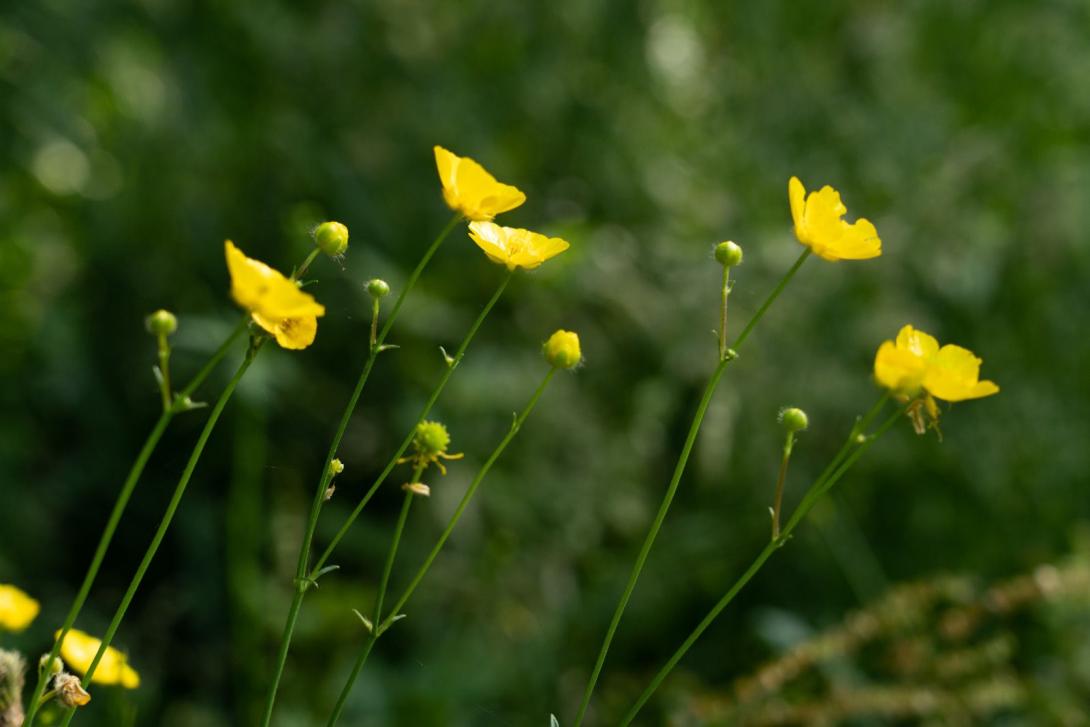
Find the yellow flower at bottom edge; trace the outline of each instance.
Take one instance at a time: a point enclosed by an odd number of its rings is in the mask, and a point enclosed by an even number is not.
[[[24,630],[36,617],[40,610],[39,602],[15,586],[7,584],[0,584],[0,628],[15,632]]]
[[[491,220],[498,214],[517,208],[525,202],[526,195],[516,187],[498,182],[492,175],[473,159],[459,156],[440,146],[434,146],[434,153],[444,198],[450,208],[461,213],[471,221]]]
[[[504,265],[510,270],[520,267],[530,269],[538,267],[545,261],[567,250],[571,244],[560,238],[551,238],[528,230],[498,226],[494,223],[481,221],[469,224],[469,235],[493,262]]]
[[[106,685],[118,684],[128,689],[136,689],[140,684],[139,674],[128,664],[126,655],[111,646],[107,648],[92,677],[91,682]],[[76,629],[71,629],[66,635],[59,654],[72,669],[81,674],[86,674],[102,642],[96,638]],[[60,631],[56,631],[55,638],[60,635]]]
[[[239,305],[250,311],[253,320],[263,329],[273,335],[282,347],[295,350],[307,348],[315,339],[317,328],[317,317],[324,315],[326,309],[309,294],[299,289],[296,283],[264,263],[248,257],[230,241],[225,241],[225,254],[232,285],[231,290],[232,296]]]
[[[817,255],[827,260],[861,260],[881,256],[881,241],[873,224],[862,217],[850,225],[843,218],[847,211],[838,191],[827,185],[807,196],[806,189],[798,178],[793,176],[789,181],[789,200],[796,236],[800,243],[809,247]]]

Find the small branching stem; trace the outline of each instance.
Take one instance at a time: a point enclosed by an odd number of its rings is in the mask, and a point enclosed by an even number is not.
[[[88,686],[101,660],[112,641],[171,523],[206,445],[224,409],[242,378],[253,362],[266,338],[260,337],[251,340],[251,345],[235,373],[215,403],[191,453],[158,527],[123,597],[112,618],[96,654],[83,677],[82,684],[84,688]],[[62,723],[62,727],[70,723],[75,713],[75,709],[69,709]]]
[[[173,401],[173,405],[163,411],[133,463],[115,502],[78,592],[68,612],[47,659],[43,660],[44,665],[52,664],[54,659],[58,656],[61,644],[78,617],[93,585],[121,518],[143,470],[174,415],[180,411],[180,403],[186,402],[222,360],[235,342],[247,329],[249,316],[241,320],[234,330],[213,354],[201,369]],[[28,711],[24,721],[25,727],[32,727],[48,680],[47,666],[40,666],[35,688],[28,703]]]
[[[350,420],[355,411],[374,364],[405,300],[428,264],[443,242],[463,218],[460,214],[455,214],[431,244],[406,281],[373,344],[369,348],[369,353],[330,444],[312,500],[306,528],[300,550],[295,579],[296,587],[281,639],[276,660],[270,682],[261,724],[266,727],[270,724],[275,706],[276,696],[289,651],[293,634],[307,586],[307,566],[315,530],[326,490],[332,477],[331,462],[337,455],[339,447]]]
[[[806,495],[778,537],[773,539],[765,546],[743,574],[737,579],[674,653],[643,692],[621,722],[620,727],[627,727],[669,674],[689,650],[732,600],[763,566],[770,556],[785,544],[794,530],[816,504],[821,495],[829,491],[873,443],[885,433],[905,413],[905,408],[899,408],[870,436],[863,435],[864,427],[881,409],[888,397],[883,397],[867,416],[856,422],[844,445],[827,468],[811,485]]]
[[[424,578],[452,533],[487,474],[506,448],[515,437],[543,394],[556,372],[557,368],[551,368],[541,382],[522,411],[517,415],[507,433],[482,466],[467,489],[439,539],[404,591],[390,610],[388,616],[382,621],[377,608],[370,634],[361,651],[338,700],[327,726],[333,727],[339,718],[345,702],[378,638],[396,622],[402,610]]]
[[[708,382],[696,411],[670,481],[653,522],[642,545],[628,580],[616,607],[599,651],[597,659],[587,683],[575,722],[573,727],[580,727],[585,717],[611,644],[645,563],[675,495],[707,410],[717,386],[727,366],[736,356],[739,349],[774,302],[780,295],[810,255],[812,251],[807,246],[755,313],[729,348],[721,348],[719,362]],[[725,275],[724,296],[729,294],[729,280]],[[726,325],[722,325],[721,336],[725,336]]]

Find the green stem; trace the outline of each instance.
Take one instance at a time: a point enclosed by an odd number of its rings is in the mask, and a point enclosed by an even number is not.
[[[778,539],[780,534],[780,518],[783,494],[785,483],[786,475],[793,447],[795,433],[793,430],[789,430],[786,435],[785,443],[783,450],[781,463],[778,474],[777,483],[775,491],[772,518],[772,532],[771,539],[774,540]]]
[[[321,251],[319,247],[315,247],[307,256],[299,267],[294,270],[290,278],[292,280],[298,280],[306,271]]]
[[[48,681],[47,668],[59,654],[60,646],[79,615],[91,589],[131,495],[149,459],[174,415],[179,411],[178,404],[185,401],[205,380],[224,357],[234,342],[247,328],[248,318],[244,318],[174,401],[176,405],[163,411],[147,438],[131,468],[122,486],[96,548],[79,590],[66,616],[59,633],[45,662],[46,667],[39,668],[36,686],[29,703],[29,710],[24,720],[25,727],[31,727],[40,706],[39,702]]]
[[[502,295],[514,275],[514,271],[509,271],[491,298],[481,311],[462,341],[450,362],[446,371],[422,409],[413,425],[399,447],[377,479],[373,483],[339,530],[311,570],[311,579],[322,568],[336,547],[346,534],[372,497],[388,476],[411,443],[415,435],[418,425],[426,418],[462,359],[467,349],[483,322]]]
[[[350,420],[354,412],[381,348],[405,300],[426,267],[443,242],[462,218],[461,214],[455,214],[431,244],[411,274],[397,298],[374,344],[369,347],[369,354],[352,394],[345,408],[327,453],[310,508],[307,525],[301,547],[296,571],[295,590],[278,650],[277,659],[267,695],[262,725],[266,727],[270,724],[275,705],[276,696],[286,663],[295,626],[307,586],[306,578],[310,549],[325,493],[332,475],[330,465],[336,455]]]
[[[723,273],[721,297],[721,316],[719,332],[719,357],[720,361],[724,360],[727,356],[727,328],[728,302],[730,290],[730,266],[724,264],[723,269]]]
[[[376,622],[376,632],[379,636],[392,625],[393,619],[404,607],[429,570],[453,531],[488,472],[517,434],[543,394],[558,369],[551,368],[521,412],[515,419],[510,429],[482,466],[466,491],[436,544],[391,610],[391,614],[381,625]]]
[[[157,337],[160,380],[160,388],[164,412],[169,411],[172,404],[172,394],[169,368],[170,348],[166,334],[161,334]]]
[[[362,649],[342,691],[327,726],[333,727],[341,715],[345,703],[367,659],[379,637],[392,626],[401,611],[424,578],[452,533],[487,474],[506,448],[515,437],[543,394],[558,369],[551,368],[537,388],[524,408],[517,416],[507,433],[482,466],[467,489],[439,539],[405,590],[391,609],[387,618],[380,621],[380,610],[376,609],[376,616],[372,623],[372,631]],[[380,599],[384,594],[380,589]]]
[[[242,362],[214,405],[204,427],[201,432],[169,502],[165,513],[110,623],[94,658],[83,676],[82,685],[87,688],[106,650],[110,645],[143,578],[156,554],[177,510],[198,462],[223,410],[238,384],[256,357],[261,343],[252,343]],[[68,726],[76,710],[70,710],[62,724]]]
[[[752,317],[732,346],[736,351],[748,337],[756,325],[760,321],[771,305],[779,296],[812,252],[811,248],[806,247],[793,265],[784,276],[776,287]]]
[[[762,567],[769,557],[785,543],[793,531],[814,506],[821,494],[827,493],[869,447],[889,429],[905,412],[901,408],[885,421],[874,434],[866,438],[831,474],[820,476],[811,486],[804,501],[800,504],[778,538],[771,541],[766,545],[747,569],[735,582],[679,647],[646,688],[619,725],[626,727],[631,723],[645,704],[687,652],[732,600]],[[846,449],[857,443],[858,424],[849,436]],[[817,493],[816,497],[808,497],[812,493]],[[884,397],[879,404],[886,402]]]
[[[411,490],[406,490],[402,508],[394,532],[376,598],[372,621],[372,628],[335,705],[327,724],[332,727],[339,719],[353,685],[377,639],[376,626],[381,622],[382,608],[399,545],[411,506],[415,496]],[[419,482],[425,466],[418,464],[414,470],[410,483]]]
[[[372,318],[369,341],[371,350],[374,351],[378,344],[378,324],[380,309],[380,298],[374,297],[372,304]]]
[[[733,360],[733,356],[724,355],[711,376],[695,414],[669,484],[654,520],[642,546],[611,620],[583,696],[574,726],[580,727],[584,719],[611,644],[643,568],[677,490],[711,399],[727,365]],[[754,328],[810,255],[811,249],[807,247],[754,314],[731,347],[736,353]]]

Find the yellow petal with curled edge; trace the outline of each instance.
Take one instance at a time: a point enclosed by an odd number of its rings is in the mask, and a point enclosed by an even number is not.
[[[510,271],[516,268],[533,269],[568,249],[571,244],[560,238],[552,238],[524,229],[504,227],[485,221],[479,221],[469,224],[469,235],[493,262],[505,265]]]
[[[128,664],[126,655],[109,645],[103,654],[91,679],[92,682],[107,685],[119,684],[127,689],[136,689],[140,684],[139,674]],[[66,635],[60,650],[61,656],[70,667],[81,674],[86,674],[102,642],[96,638],[76,629],[71,629]],[[57,631],[54,637],[59,637],[61,631]]]
[[[263,262],[248,257],[228,239],[225,243],[225,255],[231,280],[231,293],[236,302],[243,308],[272,320],[287,318],[324,315],[325,309],[309,294],[299,289],[297,284]]]
[[[315,316],[306,316],[281,319],[277,320],[269,319],[257,313],[251,313],[252,319],[263,329],[273,335],[278,344],[283,348],[293,350],[301,350],[310,346],[316,338],[317,320]]]
[[[796,236],[800,243],[809,247],[818,256],[831,261],[844,259],[855,260],[869,259],[881,255],[881,241],[873,224],[864,218],[850,224],[842,218],[848,212],[838,192],[830,186],[825,186],[807,196],[805,188],[797,177],[791,177],[788,188],[789,200]]]
[[[518,207],[525,202],[526,195],[516,187],[499,182],[477,162],[467,157],[461,157],[438,145],[434,147],[436,164],[445,200],[449,207],[461,213],[471,221],[485,221],[493,219],[496,215]]]
[[[985,397],[999,392],[999,388],[993,381],[979,380],[979,371],[982,360],[967,349],[953,344],[949,344],[942,347],[931,361],[923,381],[924,386],[930,394],[937,398],[952,402]]]
[[[39,602],[15,586],[7,584],[0,584],[0,628],[9,631],[16,632],[24,630],[37,616],[40,610]]]

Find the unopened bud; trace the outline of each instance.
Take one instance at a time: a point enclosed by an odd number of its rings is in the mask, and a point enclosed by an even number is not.
[[[330,463],[329,469],[331,476],[335,476],[341,474],[345,468],[343,462],[337,458],[334,458]]]
[[[788,432],[796,432],[805,430],[808,426],[808,417],[804,411],[795,407],[789,407],[781,410],[779,414],[779,421]]]
[[[173,334],[177,329],[177,321],[175,316],[170,312],[164,309],[160,309],[148,316],[145,320],[146,329],[152,334],[156,336],[168,336]]]
[[[380,299],[388,295],[390,291],[390,287],[384,280],[375,278],[366,283],[366,289],[371,298]]]
[[[349,239],[349,230],[342,222],[328,221],[320,224],[314,231],[315,243],[323,252],[331,257],[342,255],[347,250]]]
[[[39,662],[39,669],[44,672],[49,676],[55,675],[63,671],[63,662],[60,657],[55,657],[49,662],[49,654],[43,654]]]
[[[579,338],[576,333],[558,329],[543,346],[543,353],[546,360],[553,368],[571,369],[578,365],[582,358]]]
[[[743,251],[741,247],[732,241],[719,242],[715,249],[715,257],[718,262],[725,267],[732,267],[740,265],[743,260]]]

